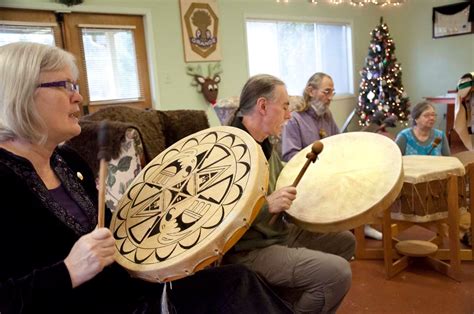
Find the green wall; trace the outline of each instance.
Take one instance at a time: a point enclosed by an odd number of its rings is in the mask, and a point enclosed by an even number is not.
[[[221,26],[222,70],[219,98],[237,95],[248,76],[244,23],[245,17],[270,17],[293,19],[332,19],[352,22],[353,28],[354,88],[357,94],[359,80],[359,72],[366,56],[370,38],[369,33],[378,23],[381,15],[387,22],[396,46],[396,55],[403,68],[403,83],[408,94],[414,104],[425,96],[440,95],[453,88],[461,75],[474,70],[474,34],[434,40],[431,35],[431,21],[432,7],[452,3],[458,3],[462,0],[408,0],[404,6],[392,8],[370,7],[359,8],[346,5],[333,5],[321,3],[317,5],[312,4],[305,0],[290,0],[290,3],[277,3],[273,0],[218,0]],[[217,119],[202,96],[190,85],[191,77],[186,75],[182,41],[178,0],[85,0],[83,4],[69,9],[75,11],[126,13],[145,14],[149,45],[150,60],[152,64],[152,78],[154,93],[154,107],[158,109],[181,109],[185,108],[207,110],[212,125],[217,124]],[[3,0],[0,5],[24,8],[64,9],[68,8],[51,0]],[[354,108],[356,97],[344,97],[334,101],[333,108],[338,124],[342,125],[349,112]],[[443,112],[444,108],[440,106],[439,110]]]

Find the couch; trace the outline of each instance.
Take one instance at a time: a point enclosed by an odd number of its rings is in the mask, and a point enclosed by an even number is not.
[[[177,141],[189,135],[209,127],[209,123],[205,112],[200,110],[178,110],[164,111],[148,109],[136,109],[122,106],[103,108],[95,113],[81,117],[80,123],[82,130],[81,134],[65,143],[79,153],[90,166],[97,178],[99,169],[97,136],[101,121],[107,121],[107,140],[110,148],[111,158],[108,168],[108,175],[106,181],[106,205],[111,211],[115,210],[119,201],[129,185],[142,169],[160,153]]]

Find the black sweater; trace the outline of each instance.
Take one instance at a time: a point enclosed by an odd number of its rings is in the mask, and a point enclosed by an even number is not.
[[[105,269],[95,277],[73,290],[68,271],[63,261],[80,236],[93,230],[97,222],[96,205],[97,193],[93,174],[83,160],[72,151],[64,147],[55,151],[52,157],[52,165],[64,188],[89,218],[89,224],[83,227],[55,201],[51,197],[29,161],[0,148],[0,189],[2,197],[0,204],[0,247],[2,252],[0,260],[0,314],[21,313],[102,313],[160,313],[162,285],[130,278],[127,272],[115,263]],[[168,297],[176,313],[290,313],[289,308],[253,273],[238,265],[230,265],[201,271],[189,277],[173,282],[173,289],[168,292]],[[78,179],[77,171],[82,174],[83,180]],[[110,215],[106,215],[106,223],[110,222]]]
[[[65,148],[56,150],[52,157],[52,166],[65,189],[89,218],[89,224],[85,226],[79,224],[65,209],[49,196],[48,190],[34,170],[31,162],[0,148],[0,189],[2,197],[0,204],[0,245],[2,252],[0,260],[0,313],[66,313],[119,312],[125,310],[124,305],[130,302],[119,299],[111,303],[109,298],[116,299],[117,295],[129,290],[123,283],[129,281],[132,287],[134,282],[125,271],[114,264],[106,269],[96,277],[77,288],[73,289],[68,271],[63,261],[79,237],[93,230],[97,220],[96,205],[97,194],[93,175],[85,163],[73,152]],[[78,179],[77,172],[82,174],[83,180]]]

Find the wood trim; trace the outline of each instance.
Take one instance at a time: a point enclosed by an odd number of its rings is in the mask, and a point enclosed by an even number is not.
[[[80,77],[79,84],[81,87],[81,93],[84,99],[83,104],[88,106],[87,111],[94,112],[99,108],[117,105],[125,105],[137,108],[152,108],[151,98],[150,83],[145,41],[144,23],[142,16],[121,15],[82,13],[73,13],[69,14],[64,14],[65,48],[76,56]],[[138,77],[140,81],[141,93],[141,97],[137,100],[125,101],[121,100],[116,102],[107,102],[107,105],[99,105],[91,104],[88,89],[86,68],[84,62],[81,32],[81,26],[86,25],[93,25],[95,29],[100,27],[107,28],[127,28],[134,32]]]
[[[14,21],[12,21],[0,20],[0,25],[9,25],[28,26],[32,26],[47,27],[51,27],[58,26],[58,24],[56,23],[35,22]]]
[[[98,28],[117,29],[136,29],[136,27],[131,25],[113,25],[95,24],[79,24],[78,27],[83,28]]]
[[[55,13],[50,11],[35,10],[17,9],[1,8],[0,13],[0,19],[4,24],[25,26],[29,25],[34,26],[47,26],[52,27],[55,39],[56,45],[59,47],[64,48],[64,44],[61,35],[61,30],[57,22]]]

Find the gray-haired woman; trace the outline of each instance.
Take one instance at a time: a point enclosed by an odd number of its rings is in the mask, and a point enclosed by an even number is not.
[[[412,127],[403,130],[396,136],[396,142],[399,147],[403,155],[417,155],[450,156],[450,150],[446,135],[443,131],[434,128],[434,123],[436,122],[437,114],[431,102],[423,101],[414,106],[411,112]]]
[[[115,240],[108,228],[96,228],[97,216],[95,207],[97,194],[93,173],[77,154],[59,145],[81,132],[78,121],[79,105],[82,100],[76,84],[78,72],[72,55],[58,48],[34,43],[15,43],[0,47],[0,189],[2,193],[0,231],[2,257],[0,261],[0,313],[160,313],[162,285],[142,282],[129,276],[127,272],[114,263]],[[170,299],[177,312],[209,313],[216,312],[267,312],[288,313],[288,309],[256,275],[243,267],[232,266],[201,271],[193,276],[173,283]]]

